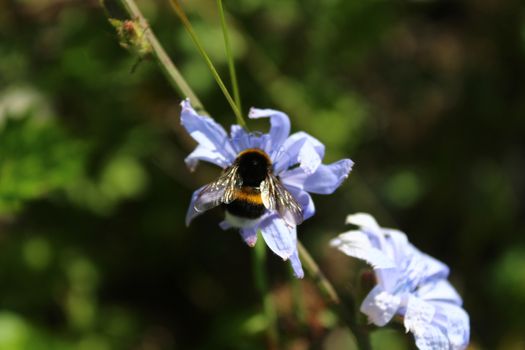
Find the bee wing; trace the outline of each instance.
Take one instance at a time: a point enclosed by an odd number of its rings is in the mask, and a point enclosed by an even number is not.
[[[269,210],[275,210],[289,225],[297,225],[303,222],[303,215],[301,206],[288,190],[284,187],[278,178],[274,174],[269,174],[265,180],[260,184],[261,196],[264,206]]]
[[[228,204],[234,200],[235,190],[240,184],[240,180],[238,175],[236,166],[232,166],[225,171],[217,180],[207,185],[200,191],[194,204],[195,211],[201,212],[206,211],[215,207],[222,203]]]

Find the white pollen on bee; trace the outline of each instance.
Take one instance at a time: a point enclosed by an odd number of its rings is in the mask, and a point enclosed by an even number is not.
[[[249,219],[237,216],[232,214],[227,211],[225,213],[225,219],[232,227],[239,228],[246,228],[251,227],[257,224],[260,219],[261,218],[253,219]]]

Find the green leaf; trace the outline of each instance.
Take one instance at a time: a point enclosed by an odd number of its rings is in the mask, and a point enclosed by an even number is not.
[[[85,154],[85,148],[82,143],[71,138],[50,118],[42,119],[37,118],[35,113],[29,113],[21,117],[8,117],[0,130],[0,213],[12,213],[21,209],[25,202],[46,196],[50,192],[64,187],[76,179],[81,173],[83,166]]]

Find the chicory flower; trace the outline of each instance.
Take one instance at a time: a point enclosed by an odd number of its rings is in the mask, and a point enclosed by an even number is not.
[[[348,216],[347,222],[359,226],[359,230],[353,230],[342,234],[331,241],[331,245],[348,255],[365,261],[373,267],[378,284],[371,290],[362,303],[360,310],[368,316],[370,322],[378,326],[384,326],[396,315],[402,316],[406,330],[413,333],[417,347],[422,350],[458,350],[465,349],[469,341],[469,317],[462,307],[462,299],[447,280],[449,269],[445,264],[420,251],[411,244],[404,233],[391,229],[381,228],[372,216],[360,213]]]
[[[192,107],[188,98],[182,102],[181,123],[198,144],[194,151],[184,160],[192,172],[200,161],[209,162],[223,168],[223,173],[218,180],[196,190],[193,194],[186,218],[187,225],[197,216],[209,209],[219,205],[225,206],[226,218],[220,225],[222,229],[239,228],[243,239],[250,246],[255,246],[259,230],[268,247],[284,260],[290,259],[295,275],[301,279],[304,275],[297,251],[297,238],[296,225],[314,215],[316,209],[309,193],[324,194],[331,194],[339,187],[351,170],[353,162],[347,158],[328,165],[322,164],[325,148],[321,142],[304,132],[298,132],[290,135],[290,120],[286,114],[272,109],[251,109],[248,116],[250,119],[269,118],[271,126],[268,134],[248,132],[239,125],[231,125],[230,135],[210,117],[199,115]],[[259,169],[264,169],[270,174],[264,178],[259,178]],[[249,219],[237,216],[238,212],[247,213]],[[245,166],[255,167],[246,171]],[[246,159],[248,153],[253,158]]]

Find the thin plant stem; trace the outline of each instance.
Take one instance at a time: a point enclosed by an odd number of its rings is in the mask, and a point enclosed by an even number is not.
[[[228,29],[225,16],[222,0],[217,0],[217,4],[220,16],[223,35],[224,37],[225,48],[227,57],[231,83],[234,97],[234,99],[242,116],[242,111],[241,100],[239,91],[234,59],[229,38]]]
[[[277,320],[277,315],[272,297],[268,289],[268,280],[266,270],[266,246],[262,242],[258,242],[260,243],[255,245],[253,255],[253,262],[255,285],[261,295],[263,303],[263,307],[267,322],[267,335],[269,344],[269,348],[276,349],[278,344],[278,335],[276,322]]]
[[[203,105],[191,88],[175,65],[165,51],[148,24],[134,0],[119,0],[122,5],[131,18],[139,20],[142,26],[147,29],[144,34],[146,39],[150,44],[153,50],[153,54],[171,85],[182,97],[189,97],[195,109],[202,111],[204,111]]]
[[[177,0],[170,0],[173,9],[177,15],[180,19],[195,45],[203,58],[209,69],[223,93],[226,99],[230,105],[236,117],[239,124],[245,128],[247,128],[246,123],[239,109],[231,96],[217,71],[195,32],[192,27],[190,22],[180,4]]]
[[[336,306],[336,309],[340,317],[348,326],[360,350],[367,350],[371,349],[370,345],[369,332],[367,327],[358,325],[355,319],[349,312],[350,308],[343,304],[340,298],[332,284],[326,277],[308,251],[300,241],[298,241],[298,250],[300,257],[305,269],[314,281],[325,297],[329,301]]]
[[[324,275],[315,261],[304,246],[299,240],[298,242],[298,251],[305,268],[326,298],[332,303],[338,305],[341,303],[340,299],[337,293],[331,283]]]
[[[296,278],[293,271],[293,269],[290,265],[289,271],[289,275],[291,286],[292,301],[293,305],[294,312],[298,321],[298,322],[301,327],[306,324],[306,317],[305,303],[303,295],[302,285],[301,279]]]

